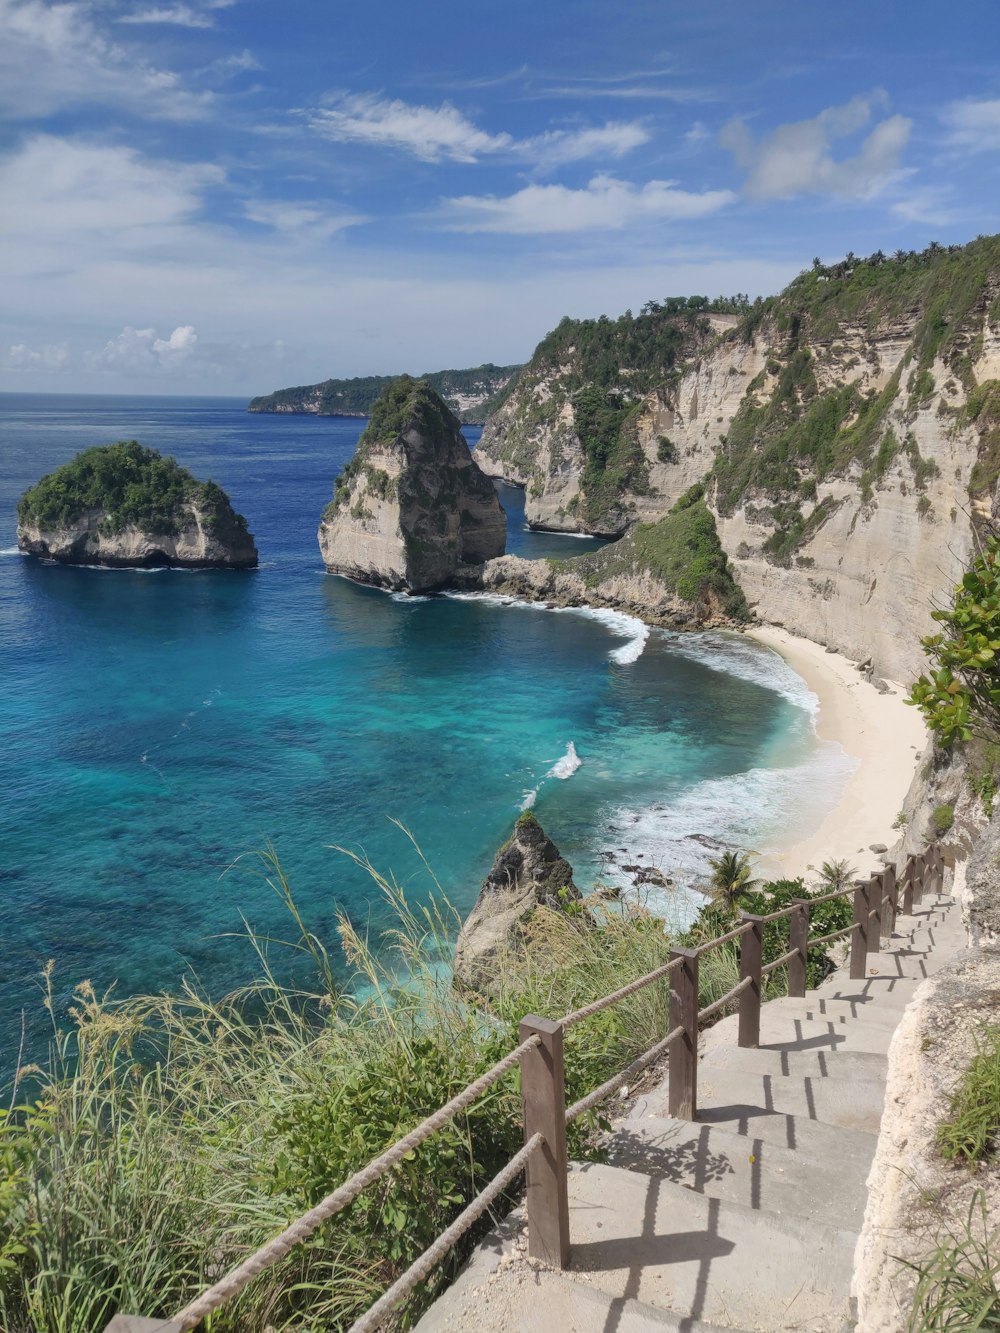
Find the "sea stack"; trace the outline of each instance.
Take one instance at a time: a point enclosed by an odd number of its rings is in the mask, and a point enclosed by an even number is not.
[[[213,481],[200,482],[174,460],[131,440],[90,448],[31,487],[19,500],[17,537],[19,550],[62,563],[124,567],[253,568],[259,562],[256,547],[243,516],[235,512],[225,492]]]
[[[581,901],[582,895],[573,880],[573,870],[529,810],[518,818],[511,836],[498,852],[491,870],[482,885],[479,896],[458,937],[454,957],[454,981],[460,989],[483,993],[489,990],[502,959],[518,952],[524,932],[531,917],[539,907],[563,912]]]
[[[391,384],[374,406],[353,458],[336,480],[334,497],[323,513],[317,538],[327,570],[367,584],[414,594],[447,586],[459,570],[505,553],[506,519],[491,482],[473,460],[456,417],[429,384],[404,375]]]

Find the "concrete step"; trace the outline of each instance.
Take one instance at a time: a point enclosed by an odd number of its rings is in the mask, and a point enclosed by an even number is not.
[[[572,1272],[560,1273],[548,1270],[521,1259],[499,1264],[491,1274],[475,1270],[473,1282],[460,1280],[439,1298],[416,1326],[416,1333],[468,1333],[472,1330],[487,1330],[491,1333],[705,1333],[732,1333],[732,1325],[725,1328],[656,1308],[627,1296],[614,1296],[587,1283],[575,1282]]]
[[[813,1050],[870,1052],[884,1055],[888,1050],[896,1026],[895,1022],[888,1023],[877,1017],[873,1022],[852,1018],[851,1013],[820,1012],[814,1004],[808,1012],[780,1007],[788,1004],[786,1000],[770,1001],[762,1007],[760,1026],[760,1045],[773,1050]],[[735,1014],[703,1032],[700,1043],[712,1050],[737,1046],[738,1020]]]
[[[703,1043],[699,1079],[709,1077],[712,1072],[723,1070],[759,1075],[767,1074],[784,1079],[799,1079],[808,1078],[851,1082],[865,1079],[885,1085],[888,1063],[884,1054],[854,1050],[832,1051],[810,1047],[798,1049],[793,1046],[745,1048],[731,1045],[710,1045]]]
[[[808,1075],[794,1077],[706,1067],[699,1070],[698,1095],[699,1118],[707,1118],[705,1112],[735,1105],[751,1106],[765,1112],[794,1115],[840,1127],[877,1134],[884,1104],[884,1076],[876,1079],[855,1079],[849,1083]]]
[[[584,1165],[571,1168],[569,1184],[573,1275],[576,1281],[590,1284],[617,1298],[629,1297],[688,1318],[755,1330],[842,1330],[845,1319],[857,1232],[814,1221],[805,1229],[798,1218],[750,1209],[673,1185],[670,1181],[604,1165]]]
[[[773,1110],[750,1104],[745,1096],[728,1104],[716,1105],[701,1100],[696,1124],[718,1125],[748,1141],[759,1140],[806,1154],[813,1160],[837,1161],[840,1154],[851,1158],[867,1154],[869,1163],[874,1154],[877,1135],[868,1130],[842,1127],[801,1115]],[[629,1128],[653,1118],[668,1118],[666,1089],[658,1088],[649,1094],[638,1098],[620,1127]]]
[[[624,1122],[609,1139],[609,1164],[667,1180],[696,1192],[751,1208],[860,1231],[867,1196],[865,1183],[872,1159],[873,1139],[844,1133],[835,1158],[814,1157],[803,1151],[734,1132],[720,1124],[695,1123],[650,1115],[644,1120]]]

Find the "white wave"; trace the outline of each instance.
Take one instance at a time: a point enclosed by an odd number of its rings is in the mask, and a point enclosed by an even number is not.
[[[610,651],[609,658],[619,664],[631,664],[640,657],[650,634],[650,628],[637,617],[607,608],[553,606],[545,602],[536,602],[520,599],[504,594],[476,592],[449,592],[442,594],[453,600],[482,602],[486,604],[581,616],[598,621],[613,633],[627,639],[626,643]]]
[[[535,804],[539,788],[534,788],[523,793],[523,797],[520,806],[522,812],[531,809]]]
[[[671,650],[710,669],[751,681],[779,694],[795,706],[815,715],[819,706],[818,698],[780,655],[769,647],[744,635],[719,631],[674,633],[670,631],[660,631]]]
[[[526,523],[522,526],[522,531],[529,532],[546,536],[592,541],[597,540],[594,536],[584,533],[576,533],[534,528]]]
[[[576,751],[574,743],[570,741],[564,754],[547,773],[545,777],[553,777],[564,780],[572,776],[581,766],[582,762]]]
[[[394,592],[390,594],[390,599],[396,602],[411,604],[417,604],[431,601],[430,597],[423,595],[410,594],[403,592]]]
[[[27,552],[22,552],[16,545],[15,547],[0,549],[0,556],[23,556],[27,555]]]
[[[711,872],[709,861],[725,850],[751,851],[763,857],[761,870],[775,879],[781,873],[773,860],[782,850],[808,836],[838,800],[857,763],[836,744],[824,742],[804,763],[786,768],[757,768],[726,777],[704,780],[671,801],[657,802],[645,808],[620,806],[609,811],[599,850],[611,849],[612,857],[604,861],[600,878],[624,888],[633,886],[632,875],[621,868],[625,863],[657,868],[675,883],[672,892],[643,884],[653,910],[664,910],[669,898],[670,914],[691,920],[704,900],[698,889],[707,885]]]

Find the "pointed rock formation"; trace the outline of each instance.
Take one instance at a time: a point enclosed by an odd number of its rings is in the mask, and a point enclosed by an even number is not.
[[[460,568],[504,554],[507,522],[492,484],[474,462],[457,419],[430,385],[403,375],[391,385],[373,407],[369,423],[350,462],[337,479],[333,499],[324,512],[317,537],[327,570],[368,584],[415,593],[445,587]]]
[[[130,440],[88,449],[31,487],[18,501],[18,546],[22,551],[61,563],[120,567],[253,568],[258,564],[257,550],[243,516],[235,512],[225,492],[213,481],[200,482],[173,459]]]
[[[498,852],[491,871],[484,881],[477,901],[459,934],[454,957],[454,979],[461,988],[479,992],[488,991],[498,959],[518,947],[528,921],[539,906],[564,911],[569,904],[581,901],[582,895],[573,881],[573,871],[532,813],[526,811],[518,819],[511,837]]]

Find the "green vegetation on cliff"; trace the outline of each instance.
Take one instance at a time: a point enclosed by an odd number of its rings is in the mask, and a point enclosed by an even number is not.
[[[319,384],[291,387],[253,398],[247,410],[256,413],[279,412],[305,412],[323,415],[366,416],[396,376],[365,376],[348,379],[330,379]],[[486,363],[474,368],[426,373],[419,378],[430,384],[446,401],[453,400],[458,418],[466,422],[483,422],[493,409],[520,369],[519,365],[502,366]],[[459,409],[457,399],[467,397],[476,398],[475,405]]]
[[[611,577],[650,574],[679,598],[712,614],[721,614],[738,621],[746,620],[749,614],[745,597],[735,580],[719,539],[714,518],[705,503],[702,486],[695,486],[680,499],[663,519],[655,523],[636,525],[620,540],[598,551],[564,562],[564,568],[577,572],[594,588]]]
[[[100,530],[111,536],[130,526],[155,535],[177,535],[186,520],[185,509],[193,504],[202,512],[207,527],[220,536],[248,536],[245,518],[234,512],[224,490],[211,480],[201,483],[177,462],[131,440],[90,448],[39,481],[22,496],[18,504],[18,522],[50,530],[68,526],[89,511],[104,510]]]

